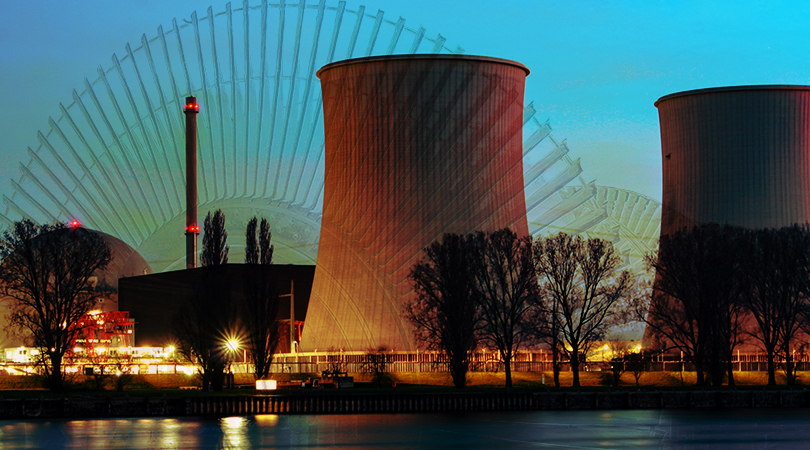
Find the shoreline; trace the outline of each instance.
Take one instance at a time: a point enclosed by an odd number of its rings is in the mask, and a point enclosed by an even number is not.
[[[406,392],[304,394],[220,396],[184,396],[172,395],[152,396],[68,396],[57,398],[36,398],[0,399],[0,420],[83,418],[89,419],[134,417],[207,416],[273,414],[382,414],[498,411],[670,409],[713,409],[801,408],[810,406],[810,390],[709,390],[667,391],[663,390],[578,392]]]

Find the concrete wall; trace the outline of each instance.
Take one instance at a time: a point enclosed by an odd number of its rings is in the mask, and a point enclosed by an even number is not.
[[[810,86],[743,86],[682,92],[663,97],[656,102],[659,112],[662,145],[663,189],[662,235],[696,223],[714,222],[752,228],[777,227],[810,222]]]
[[[302,343],[304,350],[335,348],[361,351],[381,345],[398,350],[412,350],[414,345],[408,324],[400,317],[403,303],[414,295],[408,273],[422,256],[422,249],[448,232],[461,233],[510,227],[520,235],[528,235],[523,179],[522,140],[524,83],[528,70],[518,63],[494,58],[447,55],[415,55],[356,59],[331,64],[318,71],[323,90],[326,150],[324,207],[319,251],[311,301]]]

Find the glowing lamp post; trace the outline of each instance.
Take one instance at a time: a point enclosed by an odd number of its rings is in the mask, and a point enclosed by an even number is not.
[[[186,236],[186,252],[187,268],[196,268],[197,238],[200,229],[197,222],[197,115],[199,112],[199,105],[195,97],[186,97],[184,108],[184,113],[186,117],[186,201],[187,205],[185,234]]]

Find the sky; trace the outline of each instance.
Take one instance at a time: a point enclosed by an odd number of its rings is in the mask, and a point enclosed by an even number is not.
[[[428,36],[442,35],[451,49],[461,45],[467,54],[501,57],[524,63],[531,71],[526,84],[525,102],[533,101],[540,120],[549,119],[556,139],[567,141],[572,157],[581,157],[586,181],[595,180],[601,185],[631,190],[656,199],[661,199],[661,165],[658,117],[654,102],[666,94],[692,89],[749,84],[810,84],[810,2],[746,1],[730,2],[692,1],[639,1],[454,0],[346,0],[350,10],[365,4],[367,14],[383,10],[387,19],[403,17],[410,27],[425,26]],[[113,53],[123,55],[127,41],[136,47],[142,34],[153,37],[159,24],[167,28],[173,18],[188,18],[195,9],[203,16],[208,6],[224,11],[225,1],[153,0],[62,1],[42,0],[35,2],[5,1],[0,18],[0,159],[0,194],[11,194],[10,180],[19,178],[18,162],[27,162],[26,147],[37,148],[37,130],[47,130],[49,116],[59,117],[59,103],[70,104],[72,89],[79,89],[85,77],[94,79],[99,65],[109,69]]]

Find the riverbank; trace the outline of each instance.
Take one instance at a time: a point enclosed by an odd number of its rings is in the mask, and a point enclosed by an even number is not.
[[[503,389],[504,374],[475,372],[469,375],[467,389],[455,390],[447,373],[396,373],[382,386],[372,383],[371,374],[355,374],[356,389],[311,389],[291,388],[274,391],[255,391],[253,376],[238,373],[235,380],[239,388],[213,393],[188,388],[200,386],[197,377],[178,374],[133,376],[125,380],[123,391],[116,391],[116,377],[100,379],[88,376],[77,376],[70,379],[71,392],[55,393],[46,390],[38,377],[12,376],[0,377],[0,419],[149,417],[162,416],[207,416],[273,414],[340,414],[556,410],[759,408],[810,407],[810,392],[803,386],[764,386],[766,374],[759,372],[735,372],[736,386],[723,386],[719,388],[699,388],[694,386],[694,373],[666,372],[645,372],[636,387],[634,378],[626,373],[619,388],[611,387],[607,373],[587,372],[581,374],[582,388],[571,388],[571,373],[561,373],[561,388],[551,387],[551,373],[513,373],[514,388],[508,392]],[[287,381],[305,378],[308,374],[278,374],[274,379]]]
[[[58,398],[34,398],[0,399],[0,419],[9,420],[59,418],[88,418],[251,415],[262,414],[353,414],[514,411],[658,409],[690,409],[801,408],[810,406],[810,390],[795,390],[644,391],[554,392],[398,392],[387,390],[375,393],[329,392],[308,391],[287,395],[249,395],[185,396],[165,394],[156,396],[122,396],[100,395],[70,396]]]

